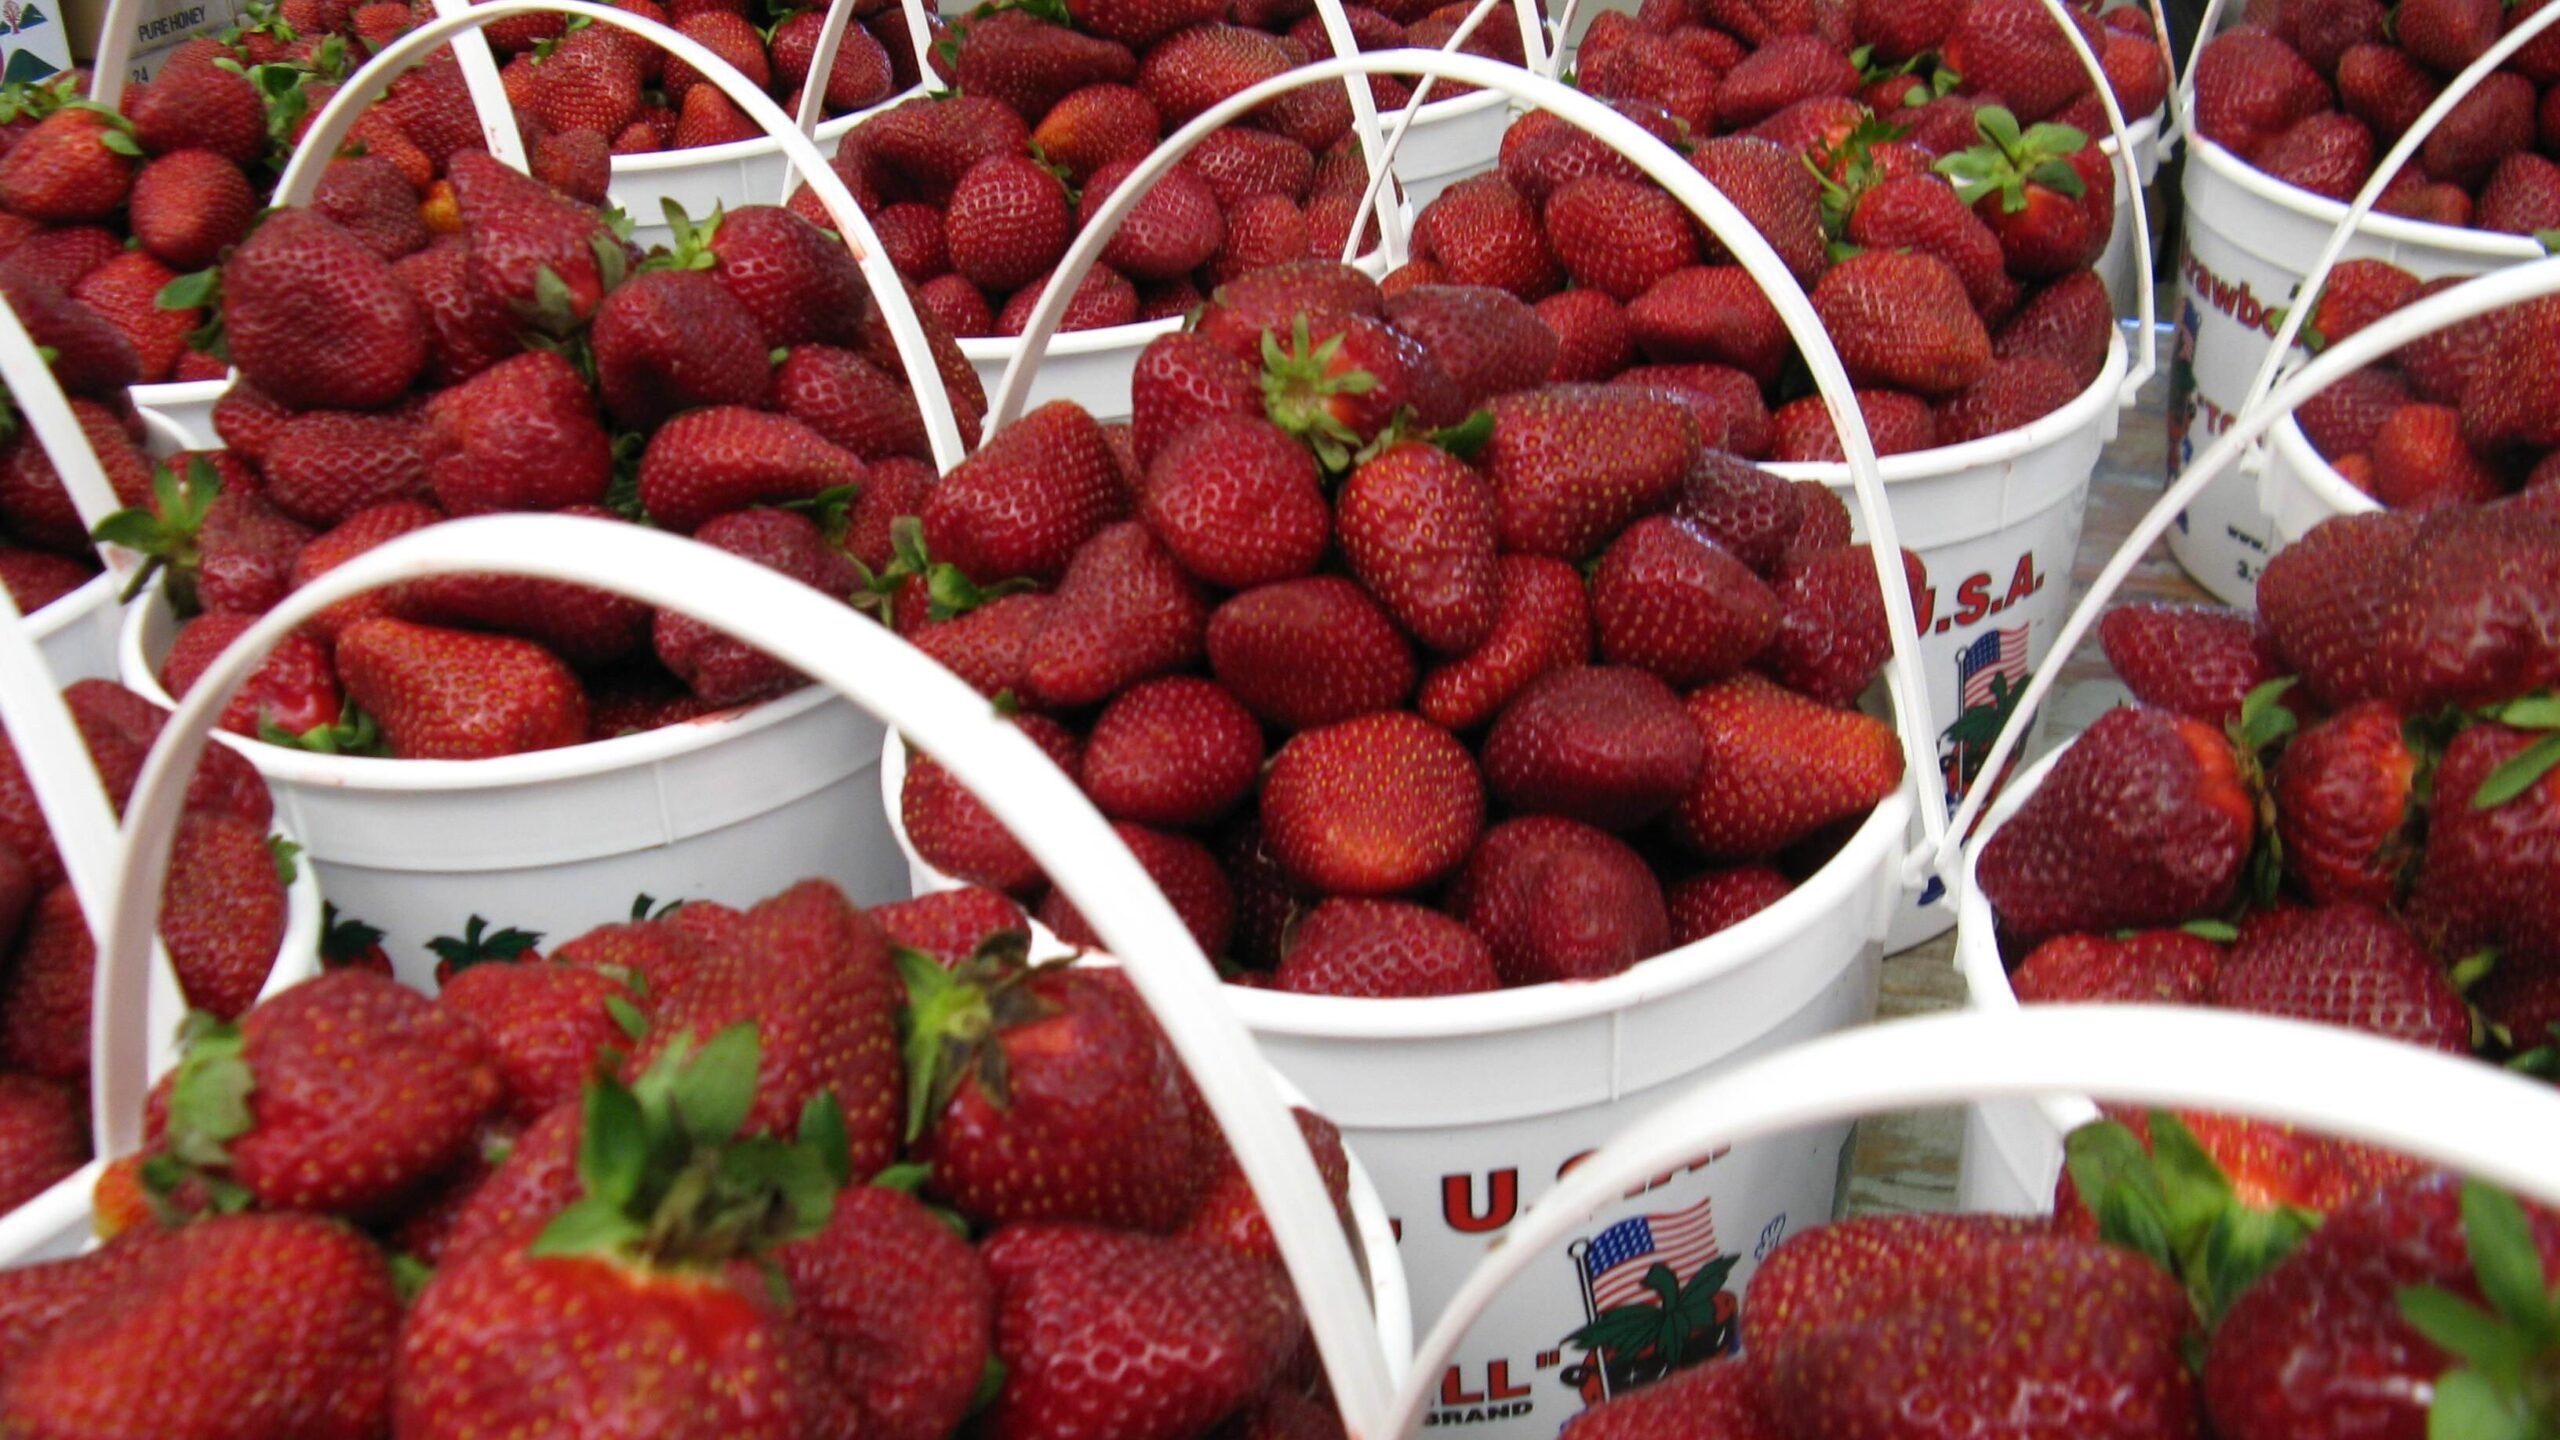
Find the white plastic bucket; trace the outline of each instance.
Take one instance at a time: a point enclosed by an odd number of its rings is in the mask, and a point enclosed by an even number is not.
[[[867,714],[815,687],[753,708],[587,745],[483,761],[401,761],[313,754],[224,735],[258,767],[340,909],[381,929],[405,979],[426,980],[424,943],[477,915],[564,938],[628,908],[638,892],[749,902],[804,874],[824,875],[865,903],[898,893],[898,865],[868,772],[883,732]],[[913,309],[852,197],[771,99],[687,37],[617,9],[572,1],[492,0],[406,34],[335,95],[278,185],[278,204],[306,203],[326,157],[390,76],[446,39],[507,15],[557,10],[634,30],[694,65],[776,135],[855,249],[916,388],[937,458],[945,468],[962,454],[961,440]],[[173,630],[165,602],[156,592],[131,608],[118,657],[125,684],[164,699],[156,674]]]
[[[2113,337],[2101,376],[2069,404],[2023,428],[1952,446],[1882,458],[1880,466],[1903,542],[1924,564],[1926,595],[1918,613],[1919,648],[1928,679],[1932,714],[1941,724],[1933,755],[1943,804],[1951,810],[1976,775],[1985,748],[1952,739],[1952,727],[1967,714],[1967,676],[2006,674],[2013,694],[2051,651],[2055,634],[2067,613],[2087,494],[2102,449],[2116,434],[2129,362],[2121,331]],[[1887,951],[1899,951],[1943,933],[1955,920],[1942,886],[1931,884],[1898,909],[1886,940]],[[1794,463],[1765,466],[1775,473],[1847,490],[1846,468],[1837,464]]]
[[[1918,805],[1909,786],[1884,801],[1825,868],[1776,905],[1729,930],[1603,980],[1429,1000],[1368,1001],[1231,988],[1227,997],[1280,1071],[1341,1125],[1398,1221],[1418,1314],[1434,1315],[1531,1202],[1610,1129],[1672,1097],[1699,1072],[1873,1017],[1885,926],[1908,886],[1905,837],[1916,818],[1933,846],[1946,821],[1943,804]],[[1449,51],[1396,50],[1322,62],[1239,94],[1171,136],[1111,198],[1060,265],[1061,284],[1083,274],[1142,189],[1209,130],[1292,86],[1348,73],[1422,74],[1500,90],[1507,100],[1549,109],[1613,144],[1695,213],[1759,282],[1796,337],[1844,442],[1854,494],[1879,539],[1878,571],[1897,644],[1888,677],[1905,751],[1920,756],[1933,735],[1886,484],[1839,361],[1803,293],[1759,234],[1677,154],[1601,103],[1512,66]],[[1725,1155],[1622,1198],[1582,1236],[1611,1254],[1641,1227],[1660,1225],[1655,1248],[1692,1274],[1718,1253],[1737,1257],[1734,1286],[1781,1232],[1829,1218],[1848,1130],[1839,1127]],[[1594,1316],[1585,1261],[1559,1254],[1538,1285],[1510,1292],[1457,1359],[1430,1378],[1437,1425],[1466,1425],[1473,1434],[1544,1439],[1612,1384],[1609,1365],[1573,1353],[1566,1340]],[[994,392],[991,427],[1020,413],[1029,379],[1019,365]],[[1025,331],[1032,359],[1056,325],[1063,297],[1053,288]],[[883,781],[902,780],[903,753],[883,758]],[[923,889],[951,884],[911,857]]]
[[[231,376],[223,379],[135,385],[127,392],[147,421],[157,420],[173,428],[182,439],[181,449],[218,449],[222,443],[213,422],[213,408],[231,384]]]
[[[97,575],[73,591],[56,599],[27,618],[27,626],[50,673],[63,685],[84,678],[111,678],[117,675],[117,637],[123,614],[117,598],[125,580],[110,570]]]
[[[381,586],[433,574],[490,572],[600,585],[652,605],[683,609],[728,632],[747,637],[865,712],[866,725],[928,738],[945,765],[983,796],[1092,920],[1159,1021],[1225,1133],[1268,1218],[1352,1433],[1373,1433],[1400,1366],[1397,1260],[1373,1205],[1362,1228],[1380,1284],[1366,1288],[1272,1071],[1219,996],[1215,974],[1136,860],[1067,777],[971,689],[876,624],[751,561],[644,527],[556,516],[503,515],[455,521],[403,536],[351,560],[291,594],[218,658],[178,710],[142,772],[116,879],[120,894],[157,895],[178,817],[168,778],[193,766],[224,703],[265,651],[326,606]],[[147,906],[116,909],[101,956],[102,1003],[118,1016],[145,1016],[97,1076],[99,1112],[110,1124],[103,1153],[126,1153],[139,1142],[142,1104],[155,1058],[144,1053],[148,1036],[166,1032],[166,997],[147,995],[142,957],[151,936]],[[797,877],[806,856],[786,853],[768,869],[768,891]]]
[[[2257,483],[2260,506],[2269,516],[2279,545],[2291,544],[2323,521],[2341,515],[2362,513],[2380,508],[2379,503],[2349,482],[2318,452],[2301,429],[2296,416],[2288,413],[2276,421],[2268,439],[2266,463]]]
[[[2037,667],[2019,704],[2020,716],[2032,716],[2059,677],[2062,659],[2075,652],[2131,570],[2203,488],[2224,481],[2243,455],[2305,399],[2342,377],[2411,341],[2473,316],[2541,295],[2560,293],[2560,258],[2528,262],[2484,275],[2386,315],[2322,352],[2214,439],[2165,491],[2099,573],[2056,637],[2056,657]],[[2065,1099],[1981,1107],[1968,1117],[1960,1192],[1969,1206],[2015,1211],[2047,1205],[2060,1162],[2061,1139],[2072,1123],[2087,1116],[2086,1104]],[[1999,824],[2013,814],[2051,766],[2049,760],[2011,785],[1977,835],[1972,821],[1984,810],[1982,790],[1970,793],[1949,827],[1952,837],[1974,836],[1959,868],[1957,957],[1976,1008],[2007,1009],[2017,1006],[1998,950],[1995,918],[1972,880],[1979,853]],[[2025,726],[2014,720],[1998,737],[1984,766],[1998,774],[2021,742]],[[2211,1019],[2227,1019],[2201,1009],[2192,1013]]]
[[[2249,1015],[2124,1006],[2072,1006],[2021,1014],[1961,1013],[1902,1021],[1814,1041],[1720,1074],[1618,1135],[1532,1210],[1425,1336],[1386,1434],[1409,1437],[1433,1413],[1432,1374],[1474,1346],[1474,1336],[1530,1267],[1541,1265],[1626,1187],[1724,1150],[1775,1143],[1861,1117],[1931,1106],[2090,1092],[2134,1104],[2237,1112],[2384,1147],[2547,1203],[2560,1203],[2560,1147],[2518,1142],[2560,1127],[2560,1097],[2547,1085],[2489,1067],[2343,1030]]]
[[[2388,260],[2424,280],[2446,275],[2471,275],[2544,254],[2532,238],[2438,225],[2372,213],[2372,204],[2443,119],[2479,82],[2560,18],[2538,12],[2509,29],[2447,85],[2383,155],[2351,204],[2344,205],[2275,180],[2198,135],[2185,174],[2186,230],[2169,410],[2169,464],[2173,475],[2246,409],[2264,398],[2282,367],[2296,359],[2294,340],[2308,314],[2306,305],[2341,257]],[[2233,474],[2199,494],[2168,538],[2171,553],[2202,586],[2229,604],[2252,605],[2256,578],[2278,542],[2274,524],[2245,474]],[[2213,32],[2222,0],[2210,0],[2198,29],[2200,47]]]

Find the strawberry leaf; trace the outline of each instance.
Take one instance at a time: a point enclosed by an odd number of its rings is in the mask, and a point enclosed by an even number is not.
[[[270,836],[267,845],[280,882],[287,886],[293,885],[298,876],[297,858],[304,847],[281,836]]]
[[[848,1185],[853,1179],[849,1137],[841,1104],[832,1091],[824,1091],[812,1096],[804,1106],[796,1131],[799,1143],[813,1148],[823,1161],[836,1186]]]
[[[203,1012],[190,1012],[183,1035],[184,1051],[171,1084],[165,1140],[170,1155],[187,1168],[216,1168],[229,1164],[228,1143],[248,1133],[254,1122],[247,1104],[256,1082],[245,1057],[245,1042],[239,1028]]]
[[[1493,418],[1488,410],[1480,410],[1470,414],[1465,420],[1432,432],[1427,437],[1428,442],[1461,460],[1472,462],[1490,440],[1493,432]]]
[[[638,1242],[645,1234],[643,1227],[620,1210],[597,1196],[578,1201],[552,1219],[527,1248],[527,1254],[535,1258],[606,1253]]]
[[[2461,1205],[2465,1238],[2476,1278],[2491,1306],[2535,1348],[2548,1348],[2560,1343],[2560,1299],[2545,1292],[2541,1258],[2523,1209],[2507,1192],[2471,1181],[2463,1187]]]
[[[427,941],[428,948],[446,966],[448,975],[479,964],[516,961],[539,944],[542,934],[509,927],[490,932],[483,917],[475,913],[468,918],[462,937],[440,936]]]
[[[220,297],[220,268],[216,266],[176,277],[162,287],[155,297],[155,307],[162,310],[177,311],[199,309],[216,303]]]
[[[583,1100],[583,1121],[579,1144],[578,1171],[587,1196],[620,1211],[637,1198],[649,1152],[648,1124],[639,1100],[630,1088],[609,1081],[589,1085]]]
[[[2560,761],[2560,731],[2545,734],[2492,770],[2474,793],[2470,804],[2476,810],[2487,810],[2517,798],[2542,780]]]
[[[918,1192],[930,1176],[931,1166],[916,1162],[902,1162],[888,1166],[872,1177],[868,1183],[873,1186],[912,1195]]]
[[[2213,942],[2228,944],[2238,939],[2238,929],[2228,922],[2216,920],[2192,920],[2179,927],[2184,932]]]
[[[742,1022],[717,1033],[679,1074],[672,1093],[675,1109],[688,1134],[699,1144],[711,1145],[736,1137],[754,1098],[761,1049],[753,1025]]]
[[[2287,676],[2265,682],[2251,690],[2243,701],[2234,738],[2246,753],[2261,753],[2293,734],[2298,727],[2298,719],[2290,709],[2281,703],[2283,698],[2299,681],[2299,677]]]
[[[620,995],[609,995],[605,1001],[606,1012],[625,1036],[635,1043],[645,1038],[648,1028],[646,1016],[628,999]]]
[[[2492,717],[2511,728],[2531,730],[2560,730],[2560,697],[2547,693],[2538,693],[2510,701],[2492,711]]]
[[[358,919],[342,915],[333,904],[324,901],[323,932],[320,948],[323,961],[341,964],[361,958],[384,939],[385,932]]]

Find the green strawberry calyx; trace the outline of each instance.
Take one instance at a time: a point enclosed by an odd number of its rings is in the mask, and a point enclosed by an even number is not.
[[[643,272],[659,270],[706,270],[714,268],[718,258],[711,247],[725,216],[725,206],[715,203],[711,215],[698,222],[693,220],[681,204],[671,196],[662,198],[662,209],[672,239],[668,246],[654,250],[639,268]]]
[[[1996,193],[2003,213],[2016,214],[2027,208],[2030,183],[2076,201],[2086,194],[2086,186],[2068,158],[2088,145],[2087,133],[2071,126],[2046,121],[2021,130],[2015,115],[2002,106],[1985,106],[1976,113],[1976,126],[1985,143],[1938,159],[1934,168],[1953,183],[1960,198],[1970,206]]]
[[[2404,1287],[2395,1297],[2401,1316],[2455,1363],[2435,1380],[2428,1424],[2430,1440],[2532,1440],[2560,1432],[2560,1287],[2545,1287],[2543,1261],[2524,1209],[2507,1193],[2477,1182],[2465,1182],[2461,1195],[2462,1228],[2474,1279],[2486,1305],[2437,1286]]]
[[[138,1171],[144,1194],[162,1220],[175,1219],[185,1207],[180,1200],[182,1191],[198,1191],[214,1210],[228,1214],[249,1208],[253,1195],[225,1174],[232,1160],[229,1145],[255,1126],[249,1101],[257,1085],[245,1055],[245,1039],[237,1026],[201,1011],[190,1012],[181,1031],[182,1056],[171,1077],[166,1123],[160,1147],[148,1155]]]
[[[742,1133],[756,1096],[762,1049],[754,1025],[741,1023],[714,1035],[698,1047],[681,1035],[629,1085],[606,1077],[590,1082],[584,1094],[577,1166],[583,1196],[548,1223],[528,1249],[535,1256],[598,1255],[644,1265],[714,1267],[814,1235],[826,1226],[838,1192],[852,1179],[849,1145],[841,1108],[831,1092],[816,1094],[802,1111],[794,1139]]]
[[[204,456],[189,457],[182,474],[163,465],[154,465],[150,504],[122,509],[105,516],[94,528],[91,537],[101,543],[121,546],[145,557],[120,596],[128,603],[141,593],[154,575],[166,571],[168,598],[174,613],[183,619],[201,611],[197,590],[201,530],[222,490],[219,473]]]
[[[481,964],[518,962],[531,953],[543,938],[541,933],[506,927],[491,931],[484,917],[474,914],[469,917],[461,937],[439,936],[427,941],[428,948],[439,960],[440,979],[448,979],[452,975]]]
[[[1908,128],[1872,115],[1860,121],[1835,140],[1798,157],[1817,182],[1821,217],[1826,235],[1837,241],[1845,232],[1861,198],[1878,183],[1874,148],[1899,140],[1910,132]]]
[[[357,918],[341,914],[334,904],[324,900],[324,907],[320,953],[325,967],[334,968],[366,959],[384,940],[386,932]]]
[[[906,1140],[912,1144],[947,1107],[964,1081],[974,1079],[989,1102],[1001,1109],[1010,1104],[1010,1082],[1003,1045],[989,1043],[1002,1031],[1050,1014],[1049,1006],[1024,983],[1043,968],[1028,963],[1029,934],[1017,928],[988,936],[969,958],[948,970],[931,955],[902,946],[893,953],[909,999],[901,1014],[900,1031],[907,1082]]]
[[[258,737],[270,744],[317,754],[387,756],[390,748],[373,717],[351,700],[344,700],[336,720],[297,732],[276,723],[262,707],[258,723]]]
[[[2168,1111],[2153,1111],[2148,1119],[2149,1148],[2125,1125],[2108,1119],[2080,1127],[2065,1138],[2066,1169],[2075,1189],[2096,1220],[2102,1238],[2147,1256],[2181,1282],[2205,1331],[2209,1333],[2235,1299],[2310,1235],[2322,1218],[2315,1212],[2287,1206],[2265,1208],[2250,1204],[2186,1126]]]
[[[951,620],[1003,597],[1037,588],[1029,579],[1017,577],[990,585],[979,585],[953,564],[932,561],[926,548],[920,516],[901,516],[891,522],[892,563],[875,573],[858,560],[854,562],[858,585],[851,601],[856,608],[871,613],[885,625],[893,621],[896,596],[908,579],[921,579],[927,590],[929,619],[936,622]]]
[[[2270,776],[2278,753],[2299,727],[2298,717],[2283,701],[2300,677],[2287,676],[2261,683],[2245,697],[2237,717],[2226,725],[2244,786],[2253,798],[2257,812],[2247,869],[2248,893],[2261,905],[2274,903],[2284,878],[2284,856]]]
[[[2539,732],[2536,739],[2493,769],[2474,792],[2470,803],[2475,810],[2491,809],[2518,798],[2543,780],[2560,762],[2560,696],[2541,692],[2506,702],[2487,713],[2486,717],[2514,729]]]
[[[1345,470],[1367,439],[1341,419],[1332,405],[1337,397],[1366,395],[1380,384],[1376,375],[1364,368],[1340,368],[1346,338],[1340,332],[1313,342],[1306,316],[1301,312],[1293,321],[1286,348],[1275,331],[1264,330],[1261,341],[1263,366],[1260,382],[1266,414],[1273,423],[1308,444],[1329,471]]]

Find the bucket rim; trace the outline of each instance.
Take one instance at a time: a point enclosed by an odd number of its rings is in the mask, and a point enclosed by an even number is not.
[[[691,168],[780,154],[780,142],[767,134],[706,146],[611,156],[610,174],[617,179],[656,176]],[[838,140],[855,125],[875,113],[927,93],[920,87],[910,86],[866,108],[827,118],[814,128],[812,139],[822,142]],[[646,224],[648,217],[634,217]]]
[[[211,403],[221,398],[233,383],[233,374],[218,379],[133,385],[129,390],[137,405],[145,407]]]
[[[2271,448],[2282,456],[2295,479],[2335,516],[2365,513],[2385,508],[2373,497],[2353,486],[2318,452],[2299,425],[2297,414],[2289,413],[2277,419],[2268,437]]]
[[[2359,229],[2361,235],[2398,244],[2432,247],[2466,257],[2509,261],[2538,258],[2546,252],[2529,237],[2525,237],[2370,212]],[[2211,139],[2198,135],[2191,137],[2191,150],[2213,176],[2241,188],[2257,199],[2286,208],[2327,230],[2335,230],[2348,213],[2349,206],[2268,176]]]
[[[31,637],[40,643],[60,634],[112,604],[121,583],[113,571],[103,571],[25,617]]]
[[[784,695],[642,732],[553,749],[479,760],[408,759],[324,754],[293,749],[218,730],[214,736],[245,758],[271,783],[363,793],[452,793],[516,789],[651,766],[783,725],[840,698],[823,686],[809,685]],[[177,704],[161,683],[144,650],[144,631],[154,617],[167,611],[165,592],[156,582],[122,619],[118,645],[119,681],[167,710]]]
[[[2018,460],[2101,423],[2114,411],[2117,393],[2130,366],[2129,351],[2121,325],[2111,327],[2107,358],[2097,378],[2067,404],[2025,426],[1953,445],[1880,457],[1877,470],[1888,485],[1923,482]],[[1841,461],[1801,461],[1797,462],[1753,462],[1761,468],[1791,480],[1814,480],[1836,488],[1849,485],[1848,467]]]

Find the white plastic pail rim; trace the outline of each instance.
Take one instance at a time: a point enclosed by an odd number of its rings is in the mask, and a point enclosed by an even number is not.
[[[2070,402],[2023,427],[1952,445],[1879,457],[1878,471],[1887,483],[1926,481],[1965,471],[2004,464],[2046,448],[2103,421],[2115,411],[2117,394],[2130,363],[2121,327],[2111,327],[2107,359],[2099,376]],[[1791,479],[1810,479],[1834,486],[1848,485],[1848,469],[1842,462],[1753,462],[1759,467]]]
[[[2491,265],[2539,257],[2545,253],[2538,243],[2527,237],[2416,220],[2377,212],[2366,216],[2358,234],[2404,246],[2430,247]],[[2259,200],[2294,211],[2324,230],[2334,230],[2345,218],[2349,207],[2345,203],[2321,196],[2265,174],[2215,142],[2196,135],[2190,149],[2215,179],[2230,183]],[[2278,264],[2303,263],[2268,254],[2264,257]]]
[[[2324,458],[2300,428],[2297,415],[2289,413],[2278,420],[2270,433],[2269,444],[2277,451],[2294,480],[2305,489],[2333,516],[2364,513],[2384,508],[2375,498],[2354,486]]]

